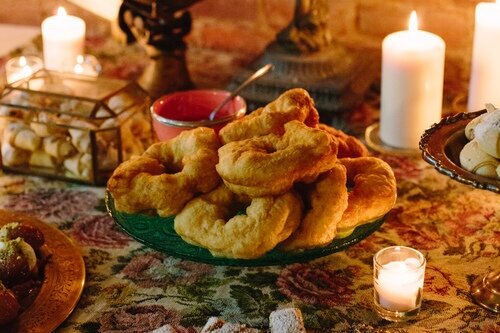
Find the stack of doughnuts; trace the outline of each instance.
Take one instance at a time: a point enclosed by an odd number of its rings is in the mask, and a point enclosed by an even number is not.
[[[493,105],[487,104],[487,112],[473,119],[465,128],[465,136],[470,140],[462,149],[459,156],[461,166],[467,170],[479,175],[495,179],[500,179],[500,109],[496,109]]]
[[[304,89],[296,88],[287,91],[267,105],[242,118],[228,124],[217,134],[210,128],[198,128],[184,132],[171,140],[154,144],[143,155],[122,163],[116,170],[108,182],[108,188],[114,199],[117,210],[132,213],[152,211],[161,216],[175,215],[174,229],[186,242],[208,249],[214,256],[243,259],[258,258],[275,248],[281,251],[298,251],[328,245],[340,232],[344,234],[361,224],[367,223],[387,213],[396,201],[396,181],[391,168],[382,160],[369,156],[366,147],[357,139],[329,126],[319,123],[319,116],[312,99]]]

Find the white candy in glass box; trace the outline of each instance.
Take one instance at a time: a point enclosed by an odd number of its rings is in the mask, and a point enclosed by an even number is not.
[[[0,149],[1,165],[4,170],[44,176],[96,185],[103,185],[116,167],[123,161],[140,154],[154,141],[149,114],[150,97],[136,83],[120,80],[88,77],[70,74],[41,70],[29,77],[6,86],[0,99]]]

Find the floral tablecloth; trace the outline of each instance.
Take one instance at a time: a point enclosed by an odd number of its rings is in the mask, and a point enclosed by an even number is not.
[[[150,249],[125,235],[106,212],[104,204],[104,189],[33,177],[0,173],[0,208],[31,214],[65,232],[81,248],[87,269],[86,285],[78,305],[69,318],[58,328],[57,332],[148,332],[169,323],[180,332],[195,332],[212,316],[266,330],[270,313],[278,308],[295,307],[302,311],[308,332],[500,332],[500,317],[474,304],[469,293],[470,284],[476,278],[500,266],[500,195],[460,184],[442,175],[418,158],[375,154],[392,165],[398,181],[398,201],[381,228],[366,239],[342,252],[308,262],[283,266],[248,268],[215,266],[182,260]],[[402,324],[394,324],[381,320],[373,311],[373,295],[372,258],[377,251],[390,245],[404,245],[418,249],[426,255],[427,263],[422,310],[418,319]],[[144,57],[134,48],[124,49],[102,40],[97,40],[89,45],[103,63],[104,73],[111,76],[133,78],[144,67]],[[359,129],[376,119],[376,109],[365,104],[350,114],[347,121]],[[213,57],[209,51],[204,57]]]

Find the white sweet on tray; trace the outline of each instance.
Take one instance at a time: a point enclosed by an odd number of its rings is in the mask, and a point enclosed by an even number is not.
[[[465,135],[470,141],[465,145],[460,153],[460,163],[463,168],[476,174],[486,177],[500,179],[500,109],[495,108],[491,103],[486,105],[487,112],[472,120],[465,128]]]

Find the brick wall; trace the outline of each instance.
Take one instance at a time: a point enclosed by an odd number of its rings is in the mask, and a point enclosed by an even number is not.
[[[436,0],[432,1],[404,0],[330,0],[331,30],[336,41],[353,48],[361,49],[380,50],[383,38],[391,32],[407,29],[409,14],[416,9],[419,20],[419,28],[438,34],[445,40],[447,46],[446,53],[445,88],[455,93],[464,92],[467,88],[469,76],[473,37],[474,13],[478,0]],[[295,0],[238,0],[234,1],[216,0],[204,0],[194,5],[191,9],[194,20],[193,30],[188,42],[193,46],[221,49],[229,52],[259,54],[274,37],[276,33],[289,23],[293,15]]]
[[[440,35],[447,43],[445,78],[445,88],[457,91],[463,91],[467,88],[472,44],[475,6],[480,0],[330,0],[330,27],[336,41],[351,47],[361,49],[380,50],[382,39],[391,32],[407,28],[409,14],[414,8],[417,12],[420,28]],[[193,18],[193,29],[188,39],[190,46],[220,50],[238,56],[242,59],[251,59],[259,54],[274,38],[276,33],[289,23],[293,15],[295,0],[202,0],[191,7]],[[0,10],[0,22],[38,25],[57,4],[72,5],[63,0],[2,0],[3,8],[10,10]],[[71,12],[90,20],[90,17],[80,10],[71,7]],[[94,25],[88,25],[91,34]]]

